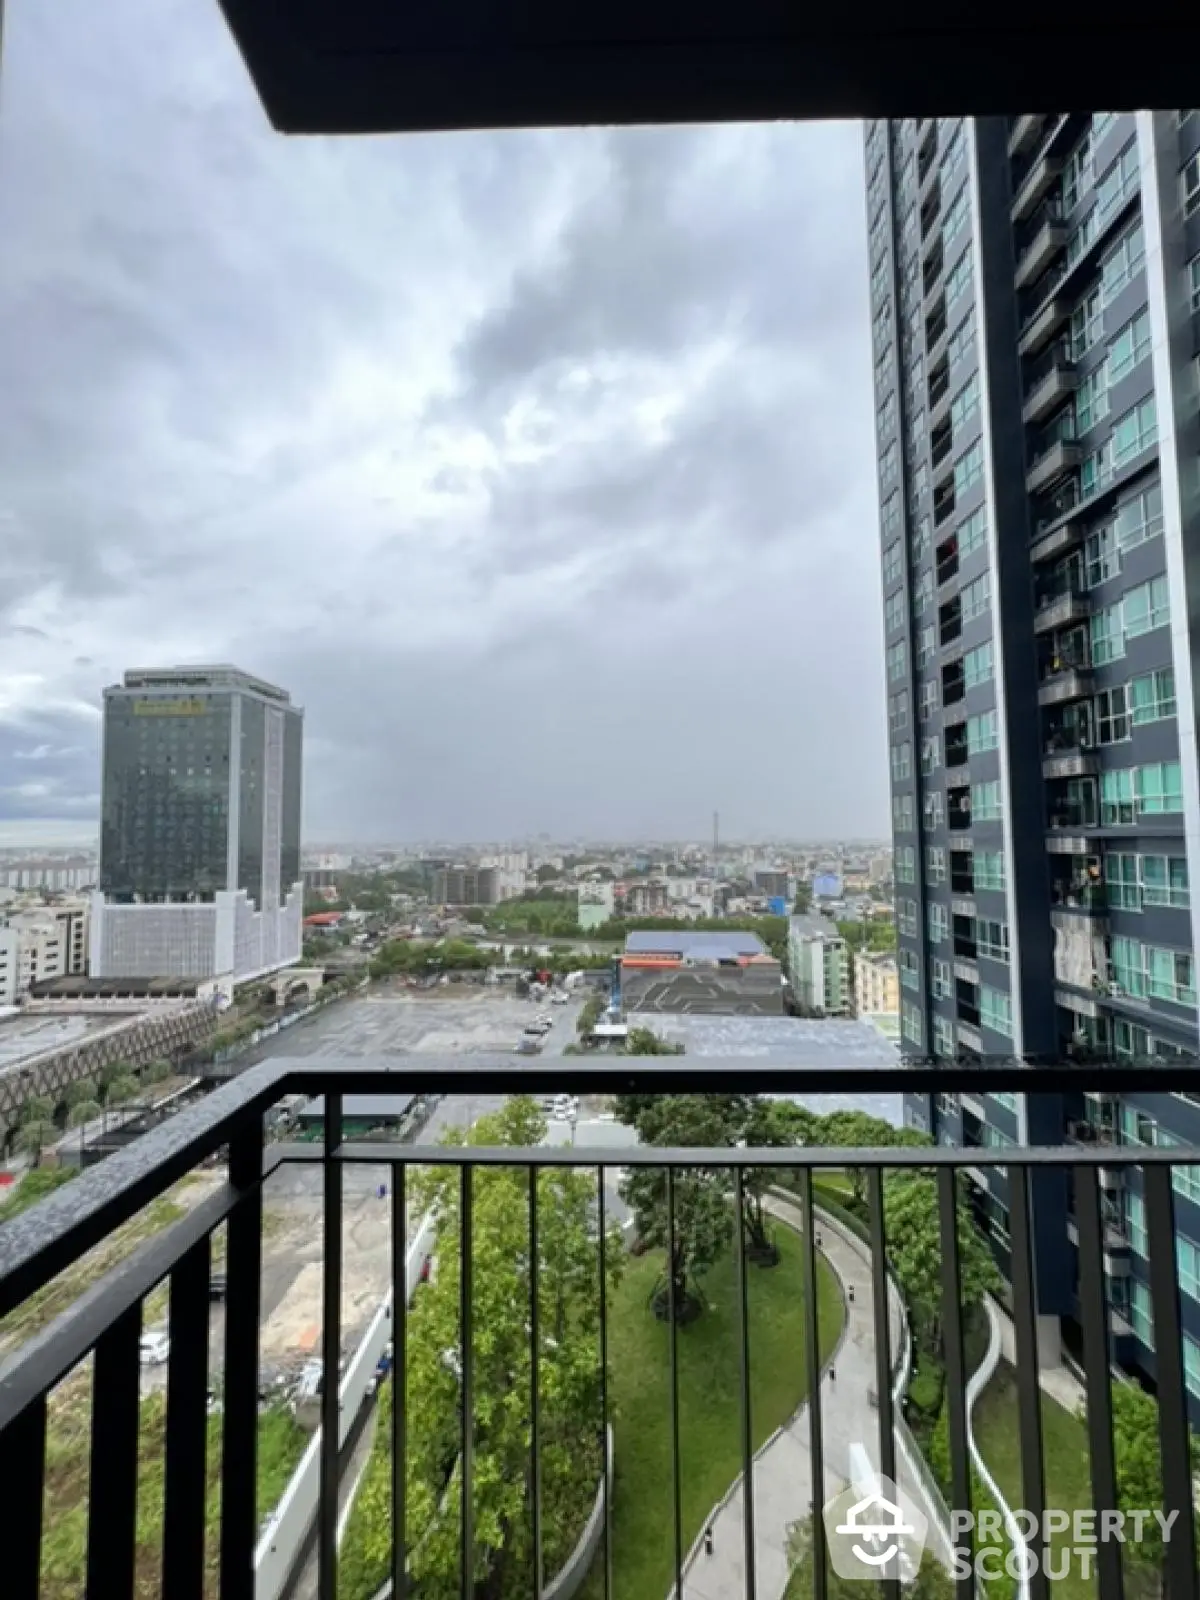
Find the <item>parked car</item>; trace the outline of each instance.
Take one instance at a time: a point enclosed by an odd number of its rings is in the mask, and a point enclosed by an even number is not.
[[[531,1056],[540,1053],[541,1048],[540,1039],[533,1037],[522,1037],[513,1049],[515,1053],[525,1056]]]
[[[227,1274],[223,1272],[211,1273],[209,1284],[209,1298],[213,1301],[224,1301],[227,1295]]]
[[[170,1349],[170,1337],[165,1331],[153,1331],[142,1334],[139,1343],[140,1361],[146,1365],[161,1365],[169,1359]]]

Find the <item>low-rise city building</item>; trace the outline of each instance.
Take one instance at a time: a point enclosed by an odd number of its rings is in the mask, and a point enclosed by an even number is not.
[[[788,939],[788,966],[794,998],[802,1013],[812,1015],[848,1015],[852,1010],[853,992],[849,949],[833,921],[818,915],[793,915],[789,920]]]
[[[894,952],[879,952],[859,951],[854,955],[854,989],[856,1010],[860,1016],[879,1016],[899,1013],[899,985],[897,961]]]

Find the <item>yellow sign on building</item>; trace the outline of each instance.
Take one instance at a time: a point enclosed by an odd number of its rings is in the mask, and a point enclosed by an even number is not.
[[[133,701],[133,711],[135,716],[192,716],[205,714],[208,702],[201,698],[149,698]]]

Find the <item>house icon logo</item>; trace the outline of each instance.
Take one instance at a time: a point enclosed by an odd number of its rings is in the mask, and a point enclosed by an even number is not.
[[[830,1560],[835,1572],[843,1578],[876,1581],[883,1578],[911,1581],[919,1569],[927,1532],[927,1520],[892,1481],[874,1472],[855,1474],[860,1479],[824,1505],[823,1517]]]

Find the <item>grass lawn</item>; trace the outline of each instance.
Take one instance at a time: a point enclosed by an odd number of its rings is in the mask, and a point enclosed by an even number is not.
[[[47,1433],[46,1493],[40,1600],[75,1600],[82,1592],[85,1574],[90,1450],[91,1387],[85,1372],[79,1372],[60,1386],[51,1399]],[[161,1586],[166,1407],[163,1396],[157,1394],[142,1401],[140,1425],[135,1593],[139,1600],[157,1600]],[[286,1409],[260,1413],[257,1512],[260,1521],[276,1505],[309,1440]],[[206,1594],[216,1596],[220,1506],[221,1416],[209,1419],[207,1462],[208,1470],[206,1576]]]
[[[609,1344],[616,1458],[613,1503],[613,1591],[618,1600],[663,1600],[673,1580],[673,1524],[668,1327],[655,1319],[647,1303],[661,1272],[662,1255],[654,1254],[629,1261],[624,1280],[610,1304]],[[685,1555],[709,1512],[740,1472],[739,1348],[735,1268],[732,1258],[720,1262],[703,1283],[709,1306],[701,1317],[678,1331],[681,1485]],[[805,1396],[801,1240],[795,1232],[782,1224],[775,1232],[783,1259],[774,1269],[750,1268],[749,1295],[752,1430],[756,1448],[793,1414]],[[843,1325],[842,1298],[832,1271],[818,1260],[818,1291],[822,1357],[832,1350]],[[603,1576],[597,1562],[580,1592],[584,1600],[603,1596]]]
[[[1003,1361],[975,1409],[974,1424],[977,1447],[1011,1509],[1024,1505],[1021,1474],[1016,1379],[1012,1366]],[[1093,1507],[1086,1425],[1043,1392],[1041,1402],[1046,1502],[1050,1506],[1070,1512]],[[1077,1563],[1072,1563],[1074,1570],[1051,1585],[1057,1600],[1093,1600],[1097,1590],[1094,1578],[1083,1579]],[[1052,1553],[1071,1544],[1070,1529],[1051,1540]],[[1062,1556],[1051,1554],[1052,1570],[1058,1572]]]

